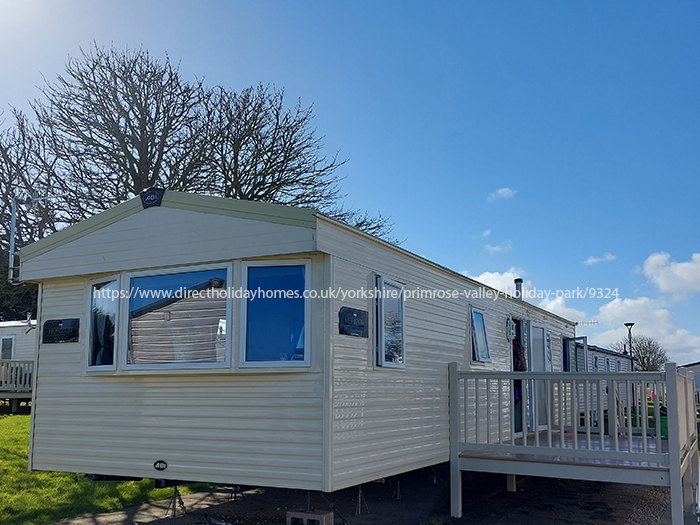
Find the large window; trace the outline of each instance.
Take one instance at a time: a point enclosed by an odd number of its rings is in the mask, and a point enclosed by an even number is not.
[[[472,362],[489,362],[491,361],[486,334],[486,331],[483,313],[472,309],[471,314],[471,332]]]
[[[244,285],[247,292],[243,310],[243,326],[244,332],[241,365],[246,366],[296,366],[309,364],[308,332],[309,302],[304,296],[308,287],[309,262],[282,264],[275,262],[274,264],[252,263],[244,263]]]
[[[377,276],[375,285],[377,294],[375,301],[375,334],[376,362],[377,366],[390,367],[403,367],[405,363],[404,320],[404,306],[403,287],[398,283],[386,280],[381,276]]]
[[[136,276],[131,277],[128,304],[126,366],[146,365],[197,366],[216,366],[227,362],[226,325],[229,300],[227,268],[215,268],[204,270]]]
[[[0,344],[0,359],[9,360],[13,359],[14,337],[3,337]]]
[[[115,333],[117,321],[120,288],[118,279],[113,279],[108,281],[97,283],[91,286],[90,332],[88,350],[88,367],[113,367],[115,363]]]

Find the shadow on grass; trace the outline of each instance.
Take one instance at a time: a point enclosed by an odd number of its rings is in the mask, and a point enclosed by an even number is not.
[[[56,483],[56,476],[63,476],[65,482],[57,484],[61,493],[58,498],[54,496],[57,487],[47,486],[44,495],[41,486],[32,487],[26,495],[34,504],[20,505],[2,509],[3,525],[45,525],[82,516],[88,516],[113,511],[140,504],[172,497],[173,489],[154,489],[153,480],[147,479],[139,481],[118,482],[114,481],[91,481],[81,475],[73,474],[43,473],[52,475]],[[180,487],[182,494],[210,489],[212,485],[199,484]]]
[[[29,416],[0,414],[0,520],[3,525],[44,525],[81,516],[102,513],[171,497],[173,489],[155,489],[153,480],[120,482],[110,481],[94,482],[79,474],[55,472],[31,471],[27,469],[28,462]],[[183,494],[208,489],[211,485],[200,484],[179,488]]]

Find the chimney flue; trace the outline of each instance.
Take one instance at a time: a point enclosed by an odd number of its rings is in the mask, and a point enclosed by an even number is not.
[[[515,286],[515,297],[518,299],[522,300],[522,289],[523,279],[521,278],[517,278],[514,280]]]

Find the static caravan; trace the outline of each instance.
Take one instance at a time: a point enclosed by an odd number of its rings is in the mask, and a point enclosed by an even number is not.
[[[598,372],[629,372],[634,371],[634,359],[631,355],[614,351],[609,349],[594,345],[587,344],[587,371]]]
[[[21,280],[39,282],[39,340],[29,460],[30,469],[332,491],[450,460],[448,362],[470,371],[513,371],[513,339],[526,348],[531,371],[562,371],[562,343],[575,335],[573,323],[331,219],[313,210],[166,191],[163,195],[148,192],[20,250]]]
[[[589,344],[585,335],[565,342],[564,349],[563,363],[564,371],[571,372],[629,372],[634,371],[634,358],[629,354],[625,352],[621,353],[602,347]]]
[[[33,361],[36,349],[36,320],[30,320],[26,321],[6,321],[0,322],[0,360]]]
[[[587,343],[587,337],[583,336],[565,341],[564,348],[564,371],[568,372],[617,373],[628,373],[634,371],[634,357],[626,353],[622,353]],[[616,391],[613,398],[610,398],[612,390],[605,388],[610,395],[604,395],[601,400],[602,414],[608,413],[611,399],[622,406],[626,404],[628,394],[625,388]],[[600,410],[592,408],[589,415],[595,427],[600,424]],[[591,402],[594,407],[598,407],[598,392],[591,392]],[[584,407],[583,399],[579,397],[579,407]],[[584,413],[579,416],[584,419]],[[607,382],[603,383],[607,386]]]
[[[700,411],[700,362],[694,362],[681,366],[684,368],[691,370],[695,373],[695,399],[696,411]]]
[[[17,410],[19,402],[31,400],[31,391],[32,375],[36,346],[36,321],[29,319],[25,321],[10,321],[0,322],[0,400],[9,401],[13,411]]]

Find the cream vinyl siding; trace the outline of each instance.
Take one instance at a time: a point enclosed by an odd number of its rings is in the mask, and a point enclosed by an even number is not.
[[[405,369],[375,368],[373,357],[373,300],[336,298],[333,307],[333,439],[332,491],[371,480],[443,462],[448,460],[448,418],[447,363],[457,361],[462,369],[487,370],[511,370],[511,348],[505,333],[506,318],[510,315],[545,325],[551,338],[554,370],[561,370],[561,333],[573,336],[574,325],[523,302],[509,299],[461,298],[454,299],[409,299],[405,305]],[[351,290],[372,288],[374,272],[405,285],[405,289],[478,290],[478,285],[430,263],[319,219],[318,232],[319,250],[333,254],[334,286]],[[489,363],[471,363],[468,330],[469,305],[483,312],[491,359]],[[361,338],[338,334],[338,312],[344,306],[368,310],[370,319],[369,338]],[[481,415],[485,423],[486,415],[483,409]],[[490,430],[495,437],[496,427]]]
[[[323,391],[322,354],[315,355],[311,370],[275,373],[242,373],[228,370],[217,373],[151,373],[99,375],[84,372],[88,280],[76,278],[68,280],[50,280],[43,284],[42,319],[79,317],[81,325],[80,343],[40,345],[32,450],[32,469],[257,485],[321,490],[323,486]],[[152,465],[159,460],[167,461],[167,470],[158,473]]]
[[[45,252],[22,261],[22,280],[29,280],[85,274],[119,272],[161,266],[165,260],[168,266],[174,266],[270,255],[307,252],[315,249],[314,230],[310,228],[168,207],[157,207],[138,211],[104,227]]]
[[[561,370],[561,336],[573,337],[575,325],[525,302],[504,298],[408,299],[404,311],[405,368],[374,366],[374,307],[372,299],[314,299],[310,306],[310,366],[296,369],[244,368],[239,367],[241,306],[239,298],[231,302],[231,367],[203,370],[140,370],[85,371],[90,281],[120,274],[123,287],[127,273],[232,261],[234,289],[242,285],[242,264],[251,260],[311,259],[311,288],[318,291],[331,287],[349,290],[372,289],[375,273],[404,286],[407,292],[417,289],[486,291],[482,285],[414,255],[307,211],[166,192],[162,207],[141,210],[133,200],[39,242],[22,252],[22,278],[42,281],[41,323],[51,319],[80,318],[80,343],[39,345],[30,463],[33,469],[241,484],[332,491],[449,460],[447,364],[455,360],[463,370],[511,370],[511,348],[504,332],[508,316],[544,325],[552,340],[553,370]],[[491,363],[470,363],[469,307],[483,311]],[[370,323],[368,338],[339,335],[338,312],[343,305],[368,311]],[[117,360],[122,363],[124,315],[118,318]],[[168,469],[158,473],[152,464],[165,460]]]

